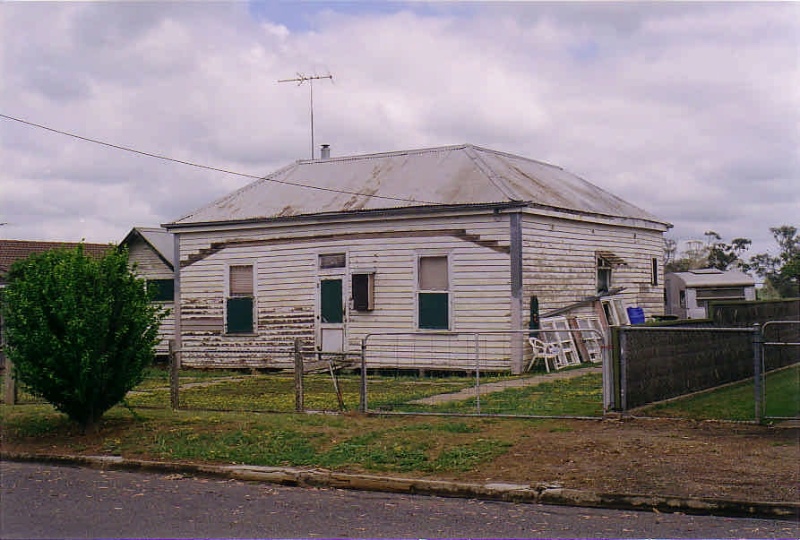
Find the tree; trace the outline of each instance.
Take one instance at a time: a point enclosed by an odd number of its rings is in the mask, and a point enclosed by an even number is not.
[[[132,274],[127,265],[127,252],[111,249],[100,259],[89,257],[81,245],[71,250],[61,249],[34,255],[13,264],[8,274],[8,285],[3,291],[3,313],[7,334],[7,353],[14,366],[14,376],[33,394],[43,398],[79,425],[83,431],[94,430],[103,414],[124,399],[125,394],[142,381],[145,369],[154,359],[158,326],[164,314],[161,308],[150,302],[145,282]]]
[[[739,238],[734,238],[730,244],[722,242],[720,235],[713,231],[709,231],[705,233],[707,239],[708,253],[706,259],[706,265],[710,268],[715,268],[724,271],[734,267],[738,267],[742,268],[745,264],[740,255],[749,248],[752,243],[751,239]]]
[[[676,258],[674,254],[677,249],[674,241],[667,240],[667,260],[665,264],[665,270],[669,272],[682,272],[702,268],[714,268],[725,271],[737,267],[745,269],[746,265],[740,256],[751,246],[751,240],[744,238],[735,238],[730,244],[723,242],[721,236],[712,230],[705,233],[706,241],[694,240],[687,242],[687,247],[680,258]]]
[[[800,236],[796,227],[787,225],[769,229],[779,247],[780,253],[776,256],[772,256],[767,253],[758,254],[752,257],[747,265],[747,269],[764,278],[771,287],[783,298],[800,297]]]

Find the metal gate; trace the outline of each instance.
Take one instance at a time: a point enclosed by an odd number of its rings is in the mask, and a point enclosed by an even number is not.
[[[800,321],[771,321],[764,324],[761,330],[762,347],[759,362],[758,375],[755,382],[756,388],[756,421],[800,419]]]
[[[377,333],[365,335],[361,344],[361,385],[360,410],[367,413],[558,418],[600,418],[605,413],[610,399],[606,338],[600,330],[586,328],[477,332],[433,332]],[[532,344],[535,338],[547,344],[560,361],[548,364],[548,359],[536,356]],[[524,368],[522,374],[509,374],[510,360],[515,352],[523,352]]]

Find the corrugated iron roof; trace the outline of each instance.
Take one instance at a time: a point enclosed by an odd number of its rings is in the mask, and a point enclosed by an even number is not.
[[[730,270],[724,271],[713,269],[702,269],[694,271],[679,272],[674,273],[687,287],[709,287],[732,286],[754,286],[755,282],[754,278],[745,273],[738,270]]]
[[[18,240],[0,240],[0,275],[6,274],[10,267],[15,261],[27,258],[29,256],[36,253],[42,253],[54,249],[73,249],[80,244],[76,242],[62,242],[40,241]],[[84,252],[92,256],[100,257],[112,247],[108,244],[103,244],[83,243]]]
[[[124,245],[130,242],[132,238],[137,235],[143,239],[169,267],[174,268],[174,251],[173,234],[163,228],[149,227],[134,227],[123,240],[120,245]]]
[[[667,226],[666,222],[573,174],[553,165],[523,157],[467,144],[462,145],[313,160],[299,160],[165,226],[264,219],[354,211],[390,209],[444,205],[451,206],[519,202],[538,207],[582,213],[643,220]]]

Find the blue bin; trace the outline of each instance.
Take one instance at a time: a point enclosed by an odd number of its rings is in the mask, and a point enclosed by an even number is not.
[[[645,317],[643,308],[639,307],[627,307],[627,311],[629,320],[632,325],[641,324],[645,324]]]

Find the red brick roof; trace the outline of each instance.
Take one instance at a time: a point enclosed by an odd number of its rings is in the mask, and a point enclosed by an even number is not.
[[[53,242],[18,240],[0,240],[0,276],[6,273],[13,262],[26,258],[30,255],[36,253],[40,253],[57,248],[61,248],[72,249],[79,245],[77,242]],[[84,248],[84,252],[92,256],[101,257],[111,246],[108,244],[103,244],[83,243]]]

